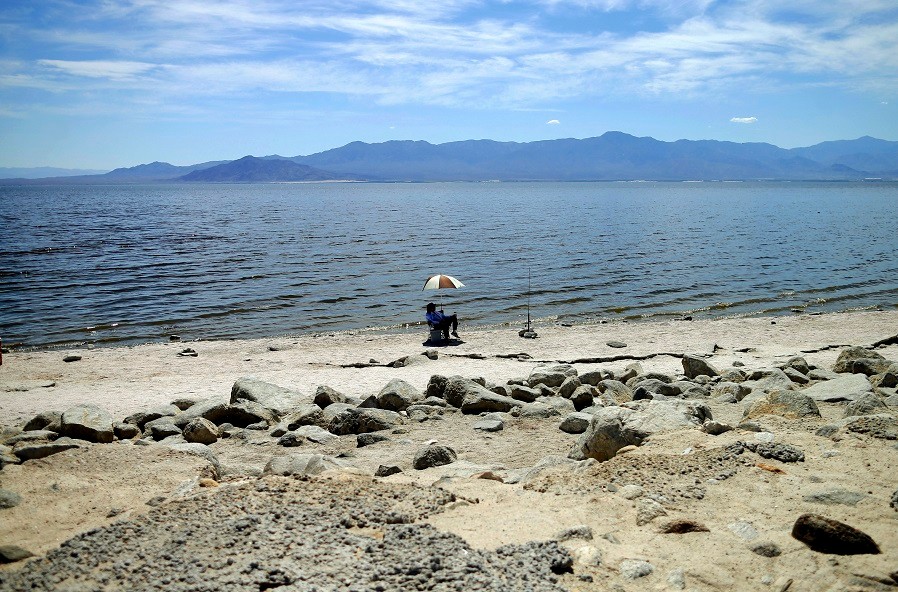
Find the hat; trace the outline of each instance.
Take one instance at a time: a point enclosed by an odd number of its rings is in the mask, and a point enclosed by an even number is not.
[[[426,309],[432,308],[430,307],[436,308],[436,304],[432,302],[430,302],[425,306],[425,310]]]

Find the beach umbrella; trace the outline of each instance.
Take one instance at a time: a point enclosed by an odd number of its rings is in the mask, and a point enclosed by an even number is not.
[[[462,282],[451,276],[439,274],[429,277],[426,281],[422,290],[431,290],[454,289],[465,287]],[[440,302],[440,307],[442,310],[442,299]]]

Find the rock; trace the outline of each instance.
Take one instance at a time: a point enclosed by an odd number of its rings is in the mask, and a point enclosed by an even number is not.
[[[873,393],[866,393],[857,399],[847,404],[844,415],[846,417],[870,415],[887,412],[888,409],[883,400]]]
[[[763,392],[769,393],[778,390],[794,390],[796,384],[786,375],[784,371],[778,368],[753,371],[742,384],[750,388],[752,393]]]
[[[28,421],[23,427],[23,431],[29,431],[50,429],[56,427],[51,431],[58,431],[61,421],[62,414],[60,412],[52,411],[46,411],[38,414]]]
[[[76,362],[82,360],[82,355],[73,354],[72,355],[68,355],[63,358],[63,362],[67,363]]]
[[[711,396],[722,401],[730,402],[734,403],[743,400],[747,395],[751,393],[751,388],[743,384],[731,382],[721,382],[711,388]]]
[[[804,496],[804,501],[812,503],[818,503],[828,505],[842,505],[855,506],[867,496],[863,493],[840,489],[834,489]]]
[[[751,523],[743,521],[727,524],[727,528],[732,532],[741,538],[746,541],[751,541],[757,538],[759,534],[756,528]]]
[[[0,509],[8,509],[17,506],[21,503],[22,499],[18,493],[5,489],[0,489]]]
[[[789,379],[794,383],[802,385],[808,384],[810,381],[809,377],[795,369],[791,367],[787,367],[782,369]]]
[[[325,413],[318,405],[312,404],[302,404],[280,419],[278,426],[285,428],[284,431],[293,431],[301,426],[310,425],[314,425],[320,427],[325,427],[329,424],[325,419]]]
[[[278,423],[278,415],[273,411],[262,404],[256,401],[248,399],[240,399],[228,405],[219,423],[224,422],[230,423],[236,427],[247,427],[254,424],[263,423],[263,429]]]
[[[821,402],[853,401],[859,398],[871,390],[871,385],[867,377],[861,374],[846,374],[834,379],[812,385],[801,392],[816,401]]]
[[[625,370],[618,375],[613,376],[615,379],[623,383],[625,383],[629,380],[644,373],[643,367],[637,361],[626,366]]]
[[[430,348],[432,349],[426,349],[424,353],[422,354],[431,360],[436,360],[440,357],[439,356],[438,350]]]
[[[297,447],[302,445],[306,441],[305,437],[302,436],[294,432],[288,432],[280,437],[277,442],[279,446],[286,447]]]
[[[702,426],[702,431],[711,435],[720,435],[734,429],[731,425],[712,420],[706,420]]]
[[[445,376],[439,375],[432,375],[429,380],[425,392],[426,397],[431,397],[444,398],[444,391],[448,380]]]
[[[864,434],[877,438],[889,440],[898,440],[898,421],[894,416],[887,414],[879,414],[877,415],[869,415],[846,418],[840,422],[842,428],[849,432]]]
[[[365,409],[349,408],[337,414],[329,423],[328,431],[337,435],[358,434],[389,429],[404,423],[402,416],[393,411],[378,409]]]
[[[415,455],[413,462],[413,467],[418,470],[445,465],[455,462],[457,458],[455,451],[448,447],[434,444],[426,447],[418,451]]]
[[[361,448],[362,447],[368,446],[379,442],[390,441],[388,437],[380,434],[374,433],[366,433],[357,435],[357,447]]]
[[[541,394],[539,390],[530,388],[522,385],[510,385],[510,397],[516,400],[528,403],[534,402]]]
[[[327,444],[335,441],[339,439],[339,437],[318,426],[308,425],[306,426],[301,426],[294,431],[294,433],[312,442],[319,444]]]
[[[636,524],[639,526],[643,526],[658,517],[667,515],[667,513],[661,504],[650,498],[643,497],[638,499],[637,504],[637,511]]]
[[[766,415],[775,415],[791,419],[795,419],[813,416],[820,417],[820,411],[812,398],[802,393],[791,391],[774,391],[752,403],[744,413],[744,418],[751,419]]]
[[[879,372],[884,371],[888,368],[889,364],[883,356],[876,352],[861,347],[853,346],[841,351],[833,368],[833,372],[842,373],[850,372],[855,373],[862,372],[867,375],[875,374]],[[882,370],[871,371],[878,367],[882,367]]]
[[[561,542],[573,539],[593,540],[594,536],[592,528],[587,525],[577,525],[579,526],[570,527],[561,531],[553,537],[557,541]]]
[[[333,419],[349,410],[356,409],[356,407],[348,403],[333,403],[322,410],[324,427],[328,427]],[[369,409],[368,407],[363,409]]]
[[[898,364],[892,363],[887,370],[870,377],[871,384],[875,387],[880,388],[895,388],[898,384]]]
[[[125,423],[136,425],[143,430],[147,422],[153,421],[162,417],[174,417],[182,410],[175,405],[171,404],[162,406],[146,411],[140,411],[127,416],[124,420]]]
[[[574,408],[578,411],[593,405],[595,398],[595,396],[599,394],[595,387],[588,385],[581,385],[570,395],[569,399],[574,406]]]
[[[5,439],[5,444],[8,446],[14,446],[20,442],[45,442],[54,440],[60,436],[55,432],[47,430],[33,430],[31,431],[25,431]]]
[[[375,477],[387,477],[394,474],[400,473],[403,471],[397,466],[393,465],[389,466],[385,465],[379,465],[379,466],[375,473]]]
[[[581,434],[586,431],[592,418],[592,415],[586,413],[576,412],[568,415],[563,419],[559,427],[564,432],[572,434]]]
[[[601,381],[596,385],[600,393],[605,394],[609,394],[618,404],[628,402],[633,400],[633,394],[632,389],[622,382],[617,380],[606,379]]]
[[[618,349],[621,348],[626,348],[627,344],[623,342],[619,341],[610,341],[605,344],[609,347]]]
[[[602,562],[602,555],[600,550],[594,546],[590,545],[585,545],[574,550],[573,555],[574,561],[578,564],[595,567],[600,566]]]
[[[146,423],[144,427],[144,433],[148,435],[158,442],[168,437],[182,434],[182,428],[177,426],[170,417],[163,417]]]
[[[610,459],[622,448],[629,445],[639,446],[645,438],[652,434],[700,425],[711,416],[710,410],[705,404],[688,401],[647,401],[628,403],[636,408],[620,407],[606,407],[592,417],[589,427],[581,436],[573,451],[584,457],[604,461]]]
[[[67,437],[63,437],[52,442],[44,443],[29,443],[25,442],[21,443],[14,448],[12,452],[22,462],[29,460],[33,460],[42,458],[74,448],[81,448],[83,441],[76,440]]]
[[[190,348],[183,348],[177,355],[181,357],[196,357],[199,355],[198,354],[194,349]]]
[[[142,435],[140,428],[134,424],[122,422],[116,422],[113,426],[114,436],[120,440],[128,440],[139,437]]]
[[[859,530],[844,523],[814,514],[804,514],[797,519],[791,533],[794,538],[804,543],[813,550],[823,553],[842,555],[869,554],[880,554],[880,548],[870,536]]]
[[[632,385],[633,395],[633,400],[648,399],[654,399],[653,395],[661,395],[667,397],[673,397],[678,396],[681,392],[679,388],[670,384],[657,379],[650,378],[638,381]]]
[[[218,399],[209,399],[198,402],[169,420],[181,429],[194,418],[201,417],[207,419],[217,425],[225,422],[224,418],[230,405]]]
[[[811,368],[807,361],[801,356],[793,356],[787,360],[785,366],[793,369],[797,371],[806,376],[808,375],[811,370]]]
[[[68,437],[98,443],[108,443],[114,440],[113,417],[105,411],[94,405],[83,404],[68,409],[62,414],[60,426],[60,435]]]
[[[659,532],[663,534],[683,534],[697,532],[710,532],[708,528],[703,524],[694,520],[686,519],[677,519],[660,526]]]
[[[550,366],[539,366],[533,370],[527,380],[528,385],[531,387],[542,384],[552,388],[560,387],[563,382],[568,378],[573,376],[577,376],[577,371],[572,365],[565,364]]]
[[[250,377],[244,377],[237,380],[232,387],[229,403],[233,404],[242,399],[256,402],[278,416],[283,416],[300,404],[302,400],[302,396],[299,392],[272,384]],[[206,417],[217,424],[214,418]]]
[[[638,498],[643,496],[644,492],[644,488],[638,485],[634,484],[628,484],[622,487],[621,487],[618,493],[622,497],[628,500],[634,500]]]
[[[473,429],[488,432],[496,432],[500,431],[504,429],[504,422],[500,420],[484,420],[477,422],[473,425]]]
[[[315,405],[323,409],[334,403],[348,403],[347,396],[326,385],[319,385],[316,390],[313,401]]]
[[[457,376],[452,376],[447,379],[443,391],[443,397],[448,403],[454,407],[460,408],[468,395],[495,396],[502,396],[495,394],[476,382],[470,379]]]
[[[507,412],[513,408],[521,405],[519,402],[509,397],[505,397],[494,393],[480,386],[479,389],[469,391],[465,396],[460,406],[462,413],[471,414],[494,411]]]
[[[771,558],[779,556],[782,552],[777,544],[770,542],[760,542],[751,546],[750,550],[754,553],[761,556]]]
[[[393,379],[377,393],[377,398],[380,408],[395,411],[402,411],[414,403],[423,399],[422,394],[414,387],[408,383],[400,379]]]
[[[686,588],[685,573],[683,568],[678,568],[668,573],[667,583],[670,588],[674,590],[685,590]]]
[[[522,405],[519,410],[519,417],[524,418],[537,418],[544,419],[561,415],[561,413],[554,407],[542,402],[535,402]]]
[[[290,455],[273,457],[265,466],[263,474],[269,474],[285,476],[310,476],[317,475],[326,471],[347,468],[348,464],[333,457],[317,454],[288,454]]]
[[[633,580],[653,574],[654,568],[649,562],[642,560],[625,559],[620,564],[619,568],[621,575],[626,579]]]
[[[191,397],[179,397],[170,402],[170,405],[175,406],[178,410],[183,411],[187,409],[200,401],[201,400]]]
[[[890,506],[897,511],[898,511],[898,490],[896,490],[892,495],[890,502]]]
[[[21,547],[14,545],[0,545],[0,564],[5,564],[17,562],[30,557],[34,556],[34,554]]]
[[[557,395],[569,399],[570,399],[574,391],[583,385],[577,376],[570,376],[564,380],[564,381],[558,388]]]
[[[795,446],[779,443],[765,443],[763,442],[756,445],[755,452],[764,458],[770,458],[784,462],[804,462],[805,458],[804,452]]]
[[[720,382],[727,382],[739,384],[746,380],[746,376],[745,372],[737,368],[730,368],[726,369],[720,373]]]
[[[579,378],[582,384],[586,385],[597,386],[601,381],[614,378],[614,374],[606,370],[593,370],[578,375]]]
[[[219,431],[217,426],[207,419],[199,417],[192,420],[183,428],[183,435],[186,441],[190,443],[198,443],[207,445],[217,442],[219,435]]]
[[[691,380],[700,375],[705,375],[711,377],[718,376],[719,372],[715,367],[705,360],[696,356],[685,354],[682,359],[682,364],[685,376]]]

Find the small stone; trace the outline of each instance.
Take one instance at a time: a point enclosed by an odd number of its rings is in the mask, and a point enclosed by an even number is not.
[[[153,507],[159,506],[166,500],[166,496],[155,496],[146,502],[146,505]]]
[[[784,462],[804,462],[805,458],[804,452],[792,445],[784,444],[760,443],[754,452],[765,458],[770,458]]]
[[[750,547],[751,551],[758,555],[771,558],[781,555],[781,550],[775,543],[767,542],[761,542]]]
[[[728,424],[723,423],[713,420],[706,420],[702,427],[702,431],[711,435],[719,435],[730,431],[734,428]]]
[[[629,500],[633,500],[638,498],[642,496],[644,491],[642,487],[638,485],[633,484],[629,484],[624,486],[620,489],[620,493],[621,497]]]
[[[676,590],[682,590],[686,589],[685,574],[683,568],[679,568],[670,572],[667,579],[667,582],[670,587]]]
[[[305,442],[306,438],[294,432],[289,432],[285,434],[278,439],[278,445],[285,447],[296,447],[300,446]]]
[[[446,446],[432,444],[418,451],[415,456],[413,462],[413,467],[418,470],[450,464],[457,460],[457,456],[454,450]]]
[[[574,550],[573,557],[575,562],[582,565],[597,567],[602,564],[602,555],[600,550],[594,546],[590,545],[585,545]]]
[[[208,445],[217,442],[219,435],[219,430],[217,426],[206,418],[198,417],[191,420],[186,425],[183,430],[183,436],[187,442],[194,442]]]
[[[389,441],[390,439],[384,435],[373,433],[366,433],[362,434],[358,434],[356,439],[357,441],[357,447],[361,448],[367,446],[380,442]]]
[[[107,512],[106,517],[107,518],[113,518],[125,512],[124,508],[114,507]]]
[[[594,536],[593,531],[588,525],[579,525],[565,529],[558,533],[554,538],[558,541],[566,541],[572,539],[577,539],[592,540]]]
[[[619,341],[610,341],[606,343],[607,346],[613,348],[626,348],[627,344],[623,342]]]
[[[20,504],[22,500],[21,496],[17,493],[6,489],[0,489],[0,509],[5,509],[12,508]]]
[[[649,562],[642,560],[636,560],[628,559],[621,562],[620,567],[621,574],[625,579],[633,580],[650,575],[654,571],[654,567]]]
[[[477,422],[473,425],[473,429],[488,432],[496,432],[500,431],[504,429],[504,422],[500,420],[485,420]]]
[[[198,353],[194,350],[191,348],[185,348],[180,352],[176,355],[183,357],[197,357]]]
[[[842,505],[855,506],[867,496],[862,493],[838,489],[840,490],[831,490],[817,493],[804,496],[804,501],[829,505]]]
[[[33,556],[33,553],[15,545],[2,545],[0,548],[0,563],[4,564],[9,563],[13,563]]]
[[[679,519],[667,523],[661,526],[659,530],[662,534],[681,534],[697,532],[710,532],[708,528],[703,524],[694,520],[686,519]]]
[[[666,510],[656,501],[649,498],[639,498],[637,505],[637,514],[636,523],[639,527],[647,524],[656,518],[667,514]]]
[[[376,477],[386,477],[395,474],[403,472],[398,466],[392,466],[380,465],[376,471],[375,474]]]
[[[199,486],[205,488],[213,488],[219,486],[219,482],[214,479],[208,478],[203,478],[199,480]]]
[[[898,510],[898,490],[896,490],[892,495],[890,502],[890,506],[896,510],[897,512]]]
[[[429,359],[433,360],[437,360],[439,356],[439,354],[438,350],[434,349],[429,349],[424,352],[424,355]]]
[[[727,528],[732,532],[741,538],[746,541],[751,541],[758,538],[759,534],[755,527],[751,523],[743,521],[728,524]]]
[[[63,358],[64,362],[68,363],[80,361],[82,360],[82,356],[80,355],[68,355]]]
[[[792,536],[807,545],[813,550],[823,553],[842,555],[867,554],[877,554],[881,552],[878,546],[869,535],[847,524],[815,514],[804,514],[797,519],[792,530]]]
[[[499,475],[491,471],[484,471],[479,473],[474,474],[471,478],[476,479],[483,479],[497,481],[504,484],[504,479]]]

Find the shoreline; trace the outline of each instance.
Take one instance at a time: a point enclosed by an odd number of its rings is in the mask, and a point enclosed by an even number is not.
[[[432,374],[476,376],[498,383],[527,374],[540,362],[575,362],[584,369],[621,368],[635,360],[658,372],[680,373],[680,360],[674,354],[692,353],[707,356],[723,368],[738,360],[750,367],[769,365],[793,355],[805,355],[811,362],[825,364],[835,360],[837,346],[870,344],[898,334],[898,311],[879,310],[794,316],[630,322],[620,321],[566,326],[557,322],[535,323],[538,339],[519,338],[516,325],[463,329],[461,344],[436,348],[440,359],[430,360],[421,354],[427,349],[425,329],[401,331],[359,330],[323,333],[307,336],[151,343],[116,347],[89,347],[7,352],[0,367],[0,416],[8,423],[21,422],[42,411],[59,410],[81,403],[96,403],[117,417],[167,403],[178,397],[227,398],[235,380],[250,375],[309,395],[322,384],[363,397],[377,392],[392,378],[400,378],[423,390]],[[394,369],[388,365],[407,356],[409,365]],[[196,358],[177,355],[189,347],[197,352]],[[67,355],[80,355],[78,362],[62,362]],[[608,346],[611,341],[626,343],[624,349]]]

